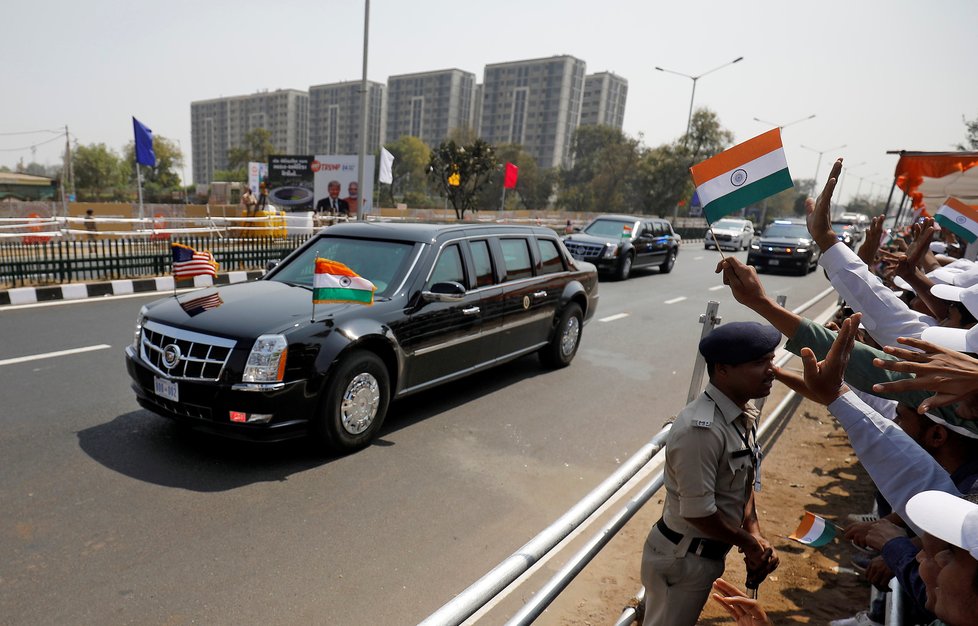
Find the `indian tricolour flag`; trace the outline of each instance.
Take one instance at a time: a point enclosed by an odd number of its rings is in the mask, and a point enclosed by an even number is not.
[[[793,533],[789,535],[789,538],[797,541],[802,544],[814,547],[821,547],[831,542],[835,537],[837,533],[837,527],[823,518],[806,511],[798,527]]]
[[[780,129],[776,128],[729,149],[691,168],[697,196],[702,205],[707,221],[712,224],[716,220],[793,186],[782,145]]]
[[[978,207],[967,205],[955,198],[951,197],[939,208],[934,219],[944,228],[950,230],[968,243],[974,243],[978,237]]]
[[[373,304],[373,294],[376,289],[375,285],[368,280],[359,276],[344,264],[323,258],[315,258],[315,273],[313,287],[313,304],[353,302],[369,305]]]

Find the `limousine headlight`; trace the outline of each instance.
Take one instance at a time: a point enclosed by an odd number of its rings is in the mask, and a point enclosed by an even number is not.
[[[760,244],[756,243],[752,243],[751,242],[750,247],[752,250],[760,250],[761,247]]]
[[[147,309],[144,305],[140,310],[135,325],[132,347],[136,354],[139,354],[139,345],[142,327],[146,320],[147,313]]]
[[[602,256],[604,258],[612,258],[618,255],[618,245],[613,243],[606,243]]]
[[[258,337],[251,350],[243,374],[243,382],[259,383],[274,382],[279,382],[283,380],[287,356],[287,342],[285,336],[278,334],[269,334]]]

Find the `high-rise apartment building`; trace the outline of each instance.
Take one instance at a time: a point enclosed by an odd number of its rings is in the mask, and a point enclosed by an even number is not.
[[[271,132],[271,141],[277,152],[284,154],[308,154],[308,114],[309,96],[305,91],[286,89],[241,96],[234,96],[201,101],[191,102],[193,179],[196,184],[212,182],[215,171],[229,169],[228,150],[242,146],[246,135],[250,131],[261,127]]]
[[[311,154],[334,155],[347,155],[358,154],[361,148],[360,135],[361,81],[346,82],[313,86],[309,88],[309,149]],[[385,141],[385,124],[386,110],[385,85],[368,80],[367,87],[367,152],[372,155]]]
[[[431,148],[436,147],[449,136],[453,130],[468,127],[472,120],[472,101],[475,90],[475,74],[458,69],[442,70],[401,75],[389,77],[387,87],[387,114],[386,137],[389,142],[406,135],[418,137]]]
[[[493,64],[485,66],[483,86],[484,92],[480,137],[496,145],[507,143],[521,144],[536,159],[539,167],[548,168],[571,164],[571,142],[574,131],[580,122],[582,97],[585,77],[585,61],[567,55],[538,59]]]
[[[602,72],[586,76],[582,104],[580,125],[604,125],[613,127],[621,130],[623,126],[624,115],[628,86],[627,80],[609,72]]]

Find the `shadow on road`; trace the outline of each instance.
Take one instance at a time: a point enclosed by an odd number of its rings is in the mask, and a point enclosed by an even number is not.
[[[77,432],[80,448],[91,458],[105,467],[137,480],[162,486],[202,492],[226,491],[255,483],[284,481],[293,475],[331,463],[341,457],[317,449],[310,441],[304,439],[274,443],[254,443],[225,439],[196,431],[142,409],[119,415],[109,422]],[[386,421],[373,445],[386,448],[395,446],[389,435],[514,383],[544,373],[535,357],[527,357],[476,375],[397,401],[390,407]]]

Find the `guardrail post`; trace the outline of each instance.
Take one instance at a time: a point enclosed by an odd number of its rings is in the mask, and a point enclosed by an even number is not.
[[[697,349],[689,391],[687,397],[687,404],[697,397],[703,389],[703,383],[706,366],[705,360]],[[705,314],[700,316],[699,321],[703,326],[700,339],[705,337],[723,320],[717,314],[719,304],[715,301],[709,301],[706,310]]]
[[[767,397],[762,397],[764,398],[754,399],[754,404],[758,411],[762,411],[766,401]],[[786,304],[787,296],[783,294],[776,296],[776,302],[781,308],[786,308]]]

